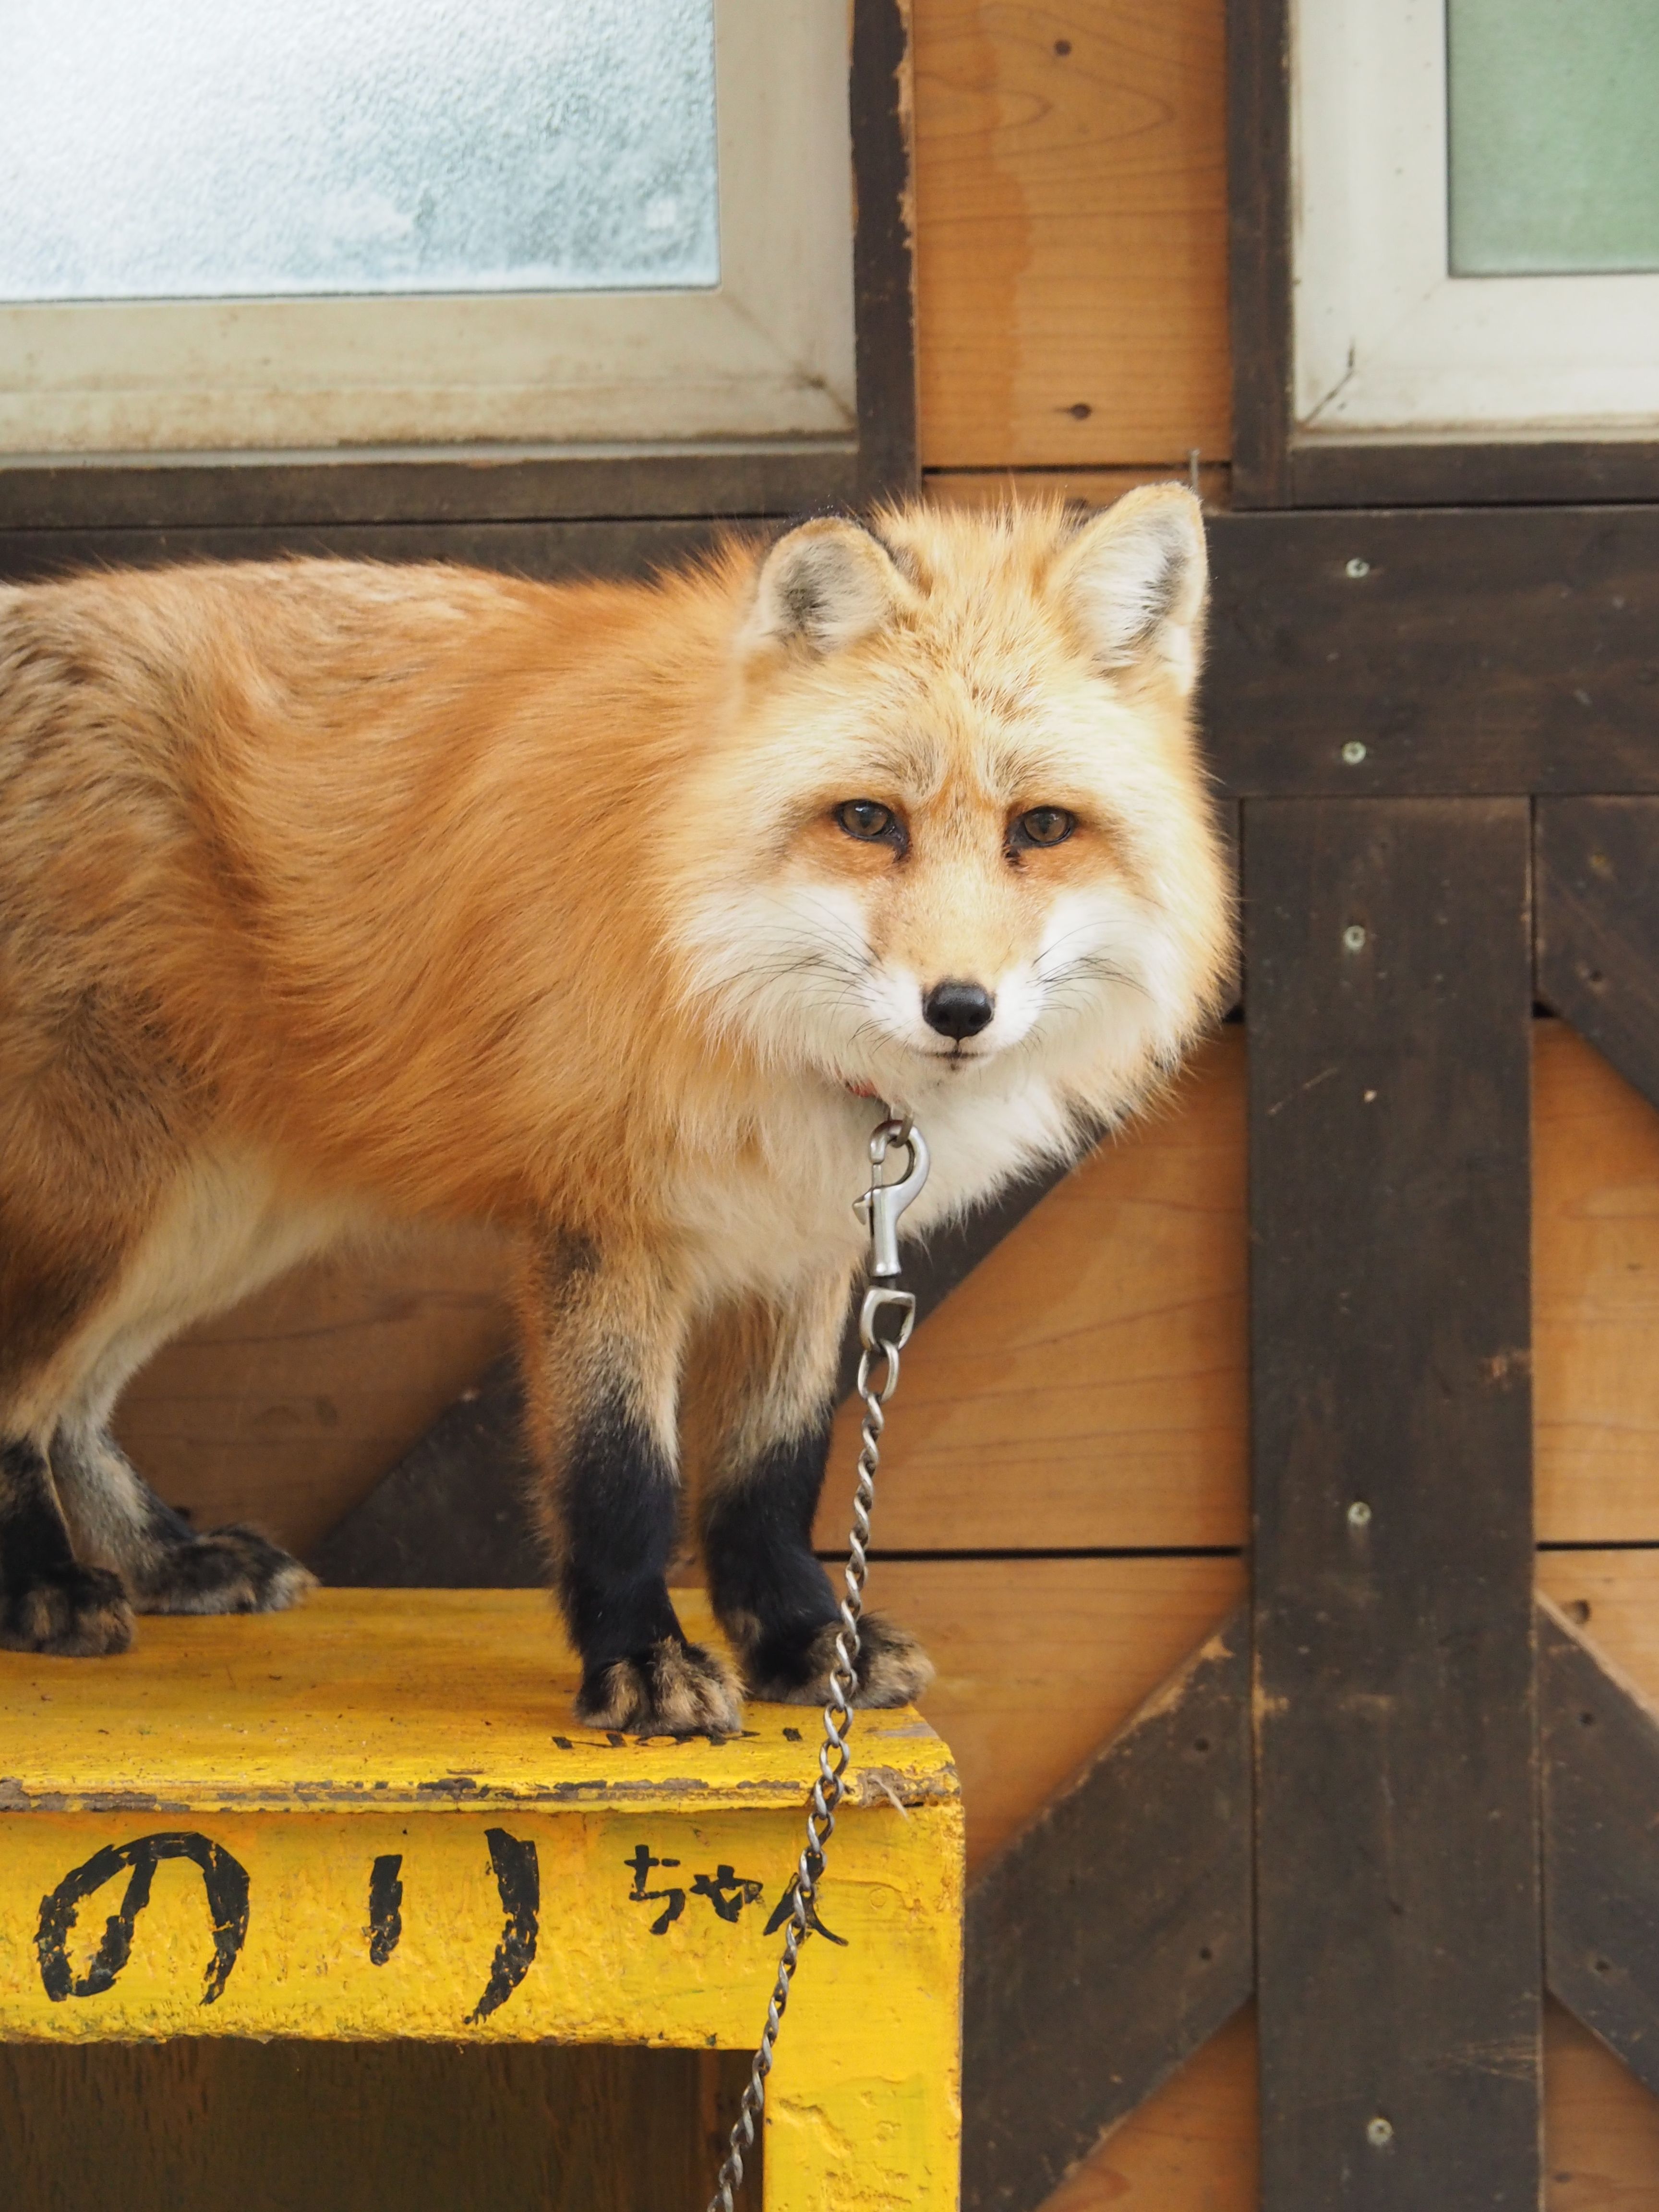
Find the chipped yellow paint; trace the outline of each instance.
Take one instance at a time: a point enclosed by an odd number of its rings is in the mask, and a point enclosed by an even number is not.
[[[574,1722],[574,1668],[547,1599],[538,1592],[401,1591],[320,1592],[296,1613],[210,1620],[143,1619],[133,1652],[97,1666],[0,1653],[0,1809],[167,1807],[258,1810],[431,1808],[454,1802],[599,1805],[618,1802],[701,1807],[799,1805],[815,1751],[817,1721],[812,1711],[751,1705],[743,1737],[720,1744],[612,1739]],[[883,1781],[904,1802],[957,1794],[948,1750],[913,1711],[861,1714],[855,1735],[854,1792],[885,1802]],[[678,1594],[690,1633],[714,1637],[702,1600]]]
[[[543,1598],[524,1593],[327,1593],[295,1616],[141,1622],[138,1649],[113,1662],[0,1659],[0,2037],[69,2041],[195,2035],[549,2039],[746,2047],[759,2030],[780,1938],[764,1932],[795,1856],[817,1750],[811,1711],[751,1706],[744,1737],[723,1743],[621,1741],[576,1727],[570,1714],[573,1669]],[[772,2080],[765,2165],[767,2212],[945,2212],[957,2199],[962,1825],[949,1753],[914,1712],[859,1716],[854,1792],[835,1840],[822,1917],[842,1944],[809,1941]],[[371,1955],[371,1876],[380,1862],[380,1964]],[[210,1850],[220,1887],[217,1941],[200,1860]],[[147,1896],[129,1868],[155,1858]]]

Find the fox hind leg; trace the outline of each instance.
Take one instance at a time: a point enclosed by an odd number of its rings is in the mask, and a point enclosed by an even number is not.
[[[35,1438],[13,1435],[0,1441],[0,1647],[65,1656],[111,1655],[126,1649],[132,1634],[132,1612],[119,1575],[76,1559],[46,1453]]]
[[[300,1562],[252,1528],[238,1524],[200,1534],[150,1490],[103,1424],[72,1415],[61,1420],[52,1442],[52,1462],[58,1492],[80,1557],[112,1569],[125,1580],[137,1613],[210,1614],[281,1610],[295,1603],[315,1585],[316,1578]]]
[[[23,1207],[11,1208],[12,1237],[0,1237],[0,1440],[33,1439],[27,1473],[10,1483],[25,1502],[9,1528],[0,1508],[0,1566],[14,1639],[56,1650],[115,1650],[130,1637],[131,1611],[209,1613],[276,1609],[295,1602],[315,1581],[304,1567],[255,1531],[240,1526],[199,1535],[147,1486],[109,1434],[108,1413],[131,1373],[189,1322],[223,1307],[327,1238],[332,1218],[273,1206],[268,1178],[240,1164],[205,1158],[191,1164],[174,1156],[135,1163],[124,1215],[60,1202],[51,1226],[26,1234]],[[59,1601],[24,1601],[34,1578],[62,1579],[65,1557],[94,1578],[87,1602],[97,1614],[111,1585],[125,1592],[125,1631],[55,1626]],[[71,1181],[64,1162],[62,1188],[84,1193],[88,1177]]]
[[[833,1414],[833,1387],[848,1298],[848,1280],[838,1275],[815,1285],[787,1311],[757,1304],[732,1316],[714,1352],[717,1368],[730,1378],[723,1430],[702,1504],[702,1542],[714,1609],[742,1656],[749,1694],[764,1700],[817,1705],[829,1703],[840,1622],[837,1595],[811,1547],[813,1525],[823,1480]],[[879,1613],[867,1613],[860,1622],[855,1702],[868,1707],[908,1703],[926,1687],[934,1670],[915,1638]]]

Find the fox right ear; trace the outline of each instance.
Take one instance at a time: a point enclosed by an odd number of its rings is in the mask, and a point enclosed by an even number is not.
[[[1207,570],[1202,512],[1197,497],[1173,483],[1137,488],[1084,526],[1055,567],[1052,586],[1071,611],[1096,665],[1105,674],[1146,665],[1160,667],[1183,696],[1194,687],[1202,646]]]
[[[830,653],[849,647],[884,625],[896,612],[906,588],[888,551],[871,532],[850,521],[826,517],[803,524],[776,542],[760,569],[754,605],[742,638],[746,648],[802,645],[817,653]]]

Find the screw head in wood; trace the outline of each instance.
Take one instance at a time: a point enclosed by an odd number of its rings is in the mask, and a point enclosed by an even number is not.
[[[1372,2118],[1367,2124],[1365,2131],[1367,2142],[1374,2148],[1385,2148],[1392,2142],[1395,2132],[1389,2119],[1379,2115]]]
[[[1351,924],[1343,930],[1342,939],[1344,949],[1350,953],[1357,953],[1364,949],[1367,941],[1367,932],[1362,925]]]
[[[1363,742],[1356,739],[1350,739],[1341,746],[1340,757],[1344,763],[1352,766],[1356,766],[1363,763],[1367,757],[1367,747]]]
[[[1346,574],[1349,579],[1358,580],[1363,579],[1370,573],[1370,563],[1362,556],[1356,556],[1350,558],[1346,564]]]
[[[1346,1516],[1350,1526],[1357,1529],[1363,1529],[1370,1525],[1372,1516],[1372,1509],[1365,1500],[1355,1500],[1348,1506]]]

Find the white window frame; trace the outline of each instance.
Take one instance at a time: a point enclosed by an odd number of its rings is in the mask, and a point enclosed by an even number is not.
[[[1659,274],[1454,277],[1449,269],[1446,0],[1293,0],[1291,67],[1293,415],[1297,442],[1364,439],[1651,438],[1659,417]]]
[[[534,450],[576,443],[854,435],[856,431],[852,232],[854,218],[846,0],[715,0],[720,269],[719,286],[695,290],[23,304],[0,307],[0,454],[8,459],[379,450],[481,445]]]

